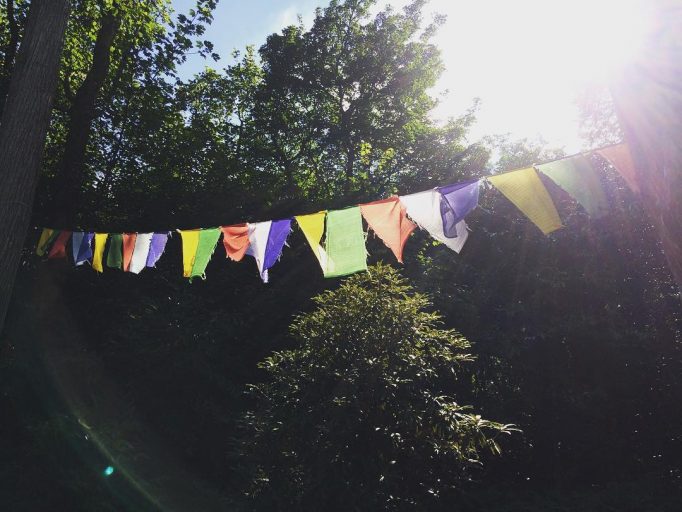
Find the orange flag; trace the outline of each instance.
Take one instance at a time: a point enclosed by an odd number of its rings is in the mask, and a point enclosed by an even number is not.
[[[223,244],[225,248],[227,257],[228,257],[234,261],[241,261],[243,258],[250,244],[248,235],[249,229],[247,223],[221,227],[223,238]]]
[[[390,198],[359,205],[362,214],[369,226],[381,239],[385,244],[394,254],[399,262],[403,264],[402,254],[404,246],[409,236],[416,227],[414,223],[407,218],[405,208],[400,202],[398,196],[391,196]]]
[[[597,153],[608,161],[620,174],[633,192],[639,193],[639,188],[635,166],[627,144],[620,144],[618,145],[609,147],[597,151]]]
[[[134,249],[137,236],[137,233],[123,233],[123,270],[128,273]]]

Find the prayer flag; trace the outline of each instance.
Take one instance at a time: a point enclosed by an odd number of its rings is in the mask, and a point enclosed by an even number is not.
[[[36,254],[39,256],[44,256],[48,246],[51,241],[54,240],[55,236],[58,232],[55,232],[55,230],[48,228],[43,228],[36,249]]]
[[[296,216],[295,218],[298,224],[311,247],[323,270],[326,268],[326,253],[321,244],[325,224],[326,210],[311,214]]]
[[[95,243],[95,247],[92,264],[92,268],[98,272],[103,272],[103,267],[102,263],[105,247],[106,242],[108,237],[108,233],[95,233],[94,238]]]
[[[123,239],[123,270],[127,273],[130,269],[130,265],[132,258],[137,237],[137,233],[125,233],[122,235]]]
[[[61,231],[56,239],[54,244],[51,249],[48,255],[48,259],[66,258],[66,245],[68,241],[72,234],[72,231]]]
[[[209,228],[199,230],[199,237],[191,273],[189,278],[198,277],[205,279],[205,270],[214,251],[221,233],[220,228]]]
[[[146,264],[149,253],[150,246],[153,233],[138,233],[135,240],[135,243],[133,252],[129,267],[129,271],[138,275],[146,266]]]
[[[75,265],[78,266],[82,265],[92,257],[92,250],[91,243],[95,233],[75,232],[72,239],[72,251]]]
[[[392,196],[390,198],[360,205],[360,210],[368,225],[394,254],[398,261],[403,264],[402,254],[404,246],[409,236],[416,227],[414,223],[407,218],[405,208],[400,202],[398,196]]]
[[[179,230],[182,242],[183,268],[183,276],[188,278],[192,276],[192,270],[194,263],[195,256],[197,251],[199,240],[199,234],[200,230],[197,229],[193,230]]]
[[[581,205],[590,216],[597,217],[604,215],[608,209],[608,202],[599,177],[585,156],[579,156],[538,165],[539,170],[563,189]]]
[[[84,238],[84,232],[74,232],[72,236],[71,246],[72,256],[74,263],[77,264],[79,251]]]
[[[563,227],[554,203],[533,166],[521,170],[499,174],[488,177],[489,181],[520,210],[546,235],[559,228]]]
[[[205,278],[205,270],[214,251],[220,234],[220,228],[211,228],[207,229],[180,230],[182,240],[183,262],[183,276],[191,279],[195,277]]]
[[[352,207],[328,212],[326,226],[326,241],[327,263],[324,273],[324,277],[339,277],[360,271],[367,270],[365,242],[365,236],[363,231],[360,207]]]
[[[455,225],[455,231],[456,237],[449,237],[445,236],[443,219],[441,213],[441,205],[442,195],[435,189],[425,191],[400,197],[401,203],[405,206],[408,216],[422,229],[426,230],[432,237],[445,245],[452,250],[458,253],[461,251],[468,237],[468,231],[466,223],[462,220]]]
[[[449,238],[453,238],[457,236],[457,224],[461,221],[474,209],[478,206],[480,185],[480,180],[473,180],[437,188],[441,196],[440,206],[444,235]]]
[[[248,224],[249,230],[249,246],[245,253],[255,257],[260,275],[264,282],[267,282],[267,273],[264,267],[266,249],[272,223],[272,221],[264,221],[266,222],[250,223]]]
[[[169,234],[168,232],[155,232],[152,237],[146,262],[146,267],[155,267],[156,264],[165,250]]]
[[[278,260],[291,230],[291,219],[280,220],[272,221],[271,224],[265,252],[263,268],[261,275],[264,282],[268,282],[268,270],[273,267]]]
[[[636,193],[640,193],[640,188],[638,184],[637,174],[633,159],[628,146],[625,144],[619,144],[619,145],[608,147],[597,151],[598,154],[604,158],[617,170],[631,190]]]
[[[107,266],[111,268],[115,268],[122,269],[123,265],[123,238],[122,234],[111,234],[110,239],[109,248],[107,256]]]
[[[249,228],[247,223],[237,225],[225,226],[221,228],[223,235],[223,242],[226,252],[226,256],[235,261],[241,261],[243,258],[249,246]]]

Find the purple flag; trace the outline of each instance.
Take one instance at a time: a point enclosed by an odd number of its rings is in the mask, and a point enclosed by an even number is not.
[[[266,283],[268,279],[267,271],[279,260],[283,247],[290,232],[292,220],[290,219],[285,219],[283,220],[272,221],[266,246],[262,274],[262,278]]]
[[[457,230],[456,225],[466,217],[471,211],[477,207],[479,198],[479,180],[472,180],[437,188],[441,196],[440,203],[440,208],[443,225],[443,231],[445,236],[449,238],[457,238]]]
[[[168,232],[155,232],[152,237],[146,262],[146,267],[155,267],[155,265],[163,253],[165,249],[169,234]]]
[[[72,236],[72,252],[74,259],[75,266],[81,265],[93,257],[92,248],[91,243],[95,233],[74,232]]]

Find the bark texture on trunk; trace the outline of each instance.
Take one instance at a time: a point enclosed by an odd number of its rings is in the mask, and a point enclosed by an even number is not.
[[[629,146],[637,169],[637,179],[645,207],[659,234],[671,272],[678,286],[682,291],[682,5],[676,0],[657,0],[655,25],[648,43],[640,58],[628,68],[618,80],[612,84],[611,91],[625,139]]]
[[[7,0],[6,9],[6,14],[9,33],[9,39],[4,51],[4,59],[2,65],[2,78],[0,81],[0,116],[2,115],[7,95],[12,70],[14,65],[16,53],[19,43],[19,34],[20,30],[16,18],[14,0]]]
[[[60,58],[69,11],[69,0],[35,0],[31,3],[25,34],[17,54],[17,58],[10,84],[5,107],[0,122],[0,241],[0,330],[3,325],[10,299],[24,241],[29,225],[48,125],[58,77]]]

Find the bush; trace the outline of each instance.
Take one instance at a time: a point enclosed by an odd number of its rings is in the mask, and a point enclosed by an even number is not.
[[[431,305],[425,296],[414,292],[397,271],[381,264],[348,279],[337,290],[325,292],[313,299],[318,308],[295,319],[290,332],[300,345],[297,349],[277,352],[259,364],[268,374],[268,382],[249,387],[254,406],[245,417],[242,444],[250,470],[250,495],[255,499],[257,508],[271,510],[356,510],[436,508],[480,462],[482,449],[500,453],[496,438],[515,429],[510,426],[486,420],[442,391],[455,385],[470,387],[460,367],[473,360],[469,342],[457,332],[441,328],[440,315],[425,311]]]

